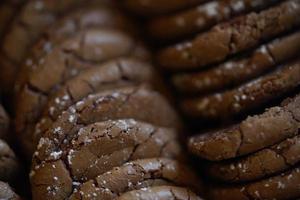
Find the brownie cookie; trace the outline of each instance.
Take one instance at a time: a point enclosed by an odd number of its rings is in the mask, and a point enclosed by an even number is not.
[[[185,73],[174,75],[172,78],[172,82],[178,91],[188,94],[199,94],[218,91],[230,87],[236,86],[246,81],[248,81],[259,76],[268,71],[275,68],[280,63],[296,56],[300,50],[300,33],[299,31],[288,36],[283,37],[261,46],[253,52],[236,59],[231,60],[205,71],[190,73]]]
[[[205,2],[205,0],[174,0],[170,1],[166,0],[124,0],[124,4],[128,9],[137,14],[144,16],[151,16],[160,15],[176,11],[182,9],[197,5],[203,2]]]
[[[9,122],[9,118],[7,114],[1,104],[0,105],[0,139],[8,139],[9,134],[8,136]]]
[[[41,165],[45,162],[55,161],[66,156],[69,168],[74,180],[81,181],[85,181],[112,168],[113,167],[118,166],[128,161],[142,158],[163,157],[175,158],[180,156],[181,150],[176,140],[177,136],[176,131],[172,129],[156,127],[153,125],[147,124],[131,119],[127,120],[120,120],[99,122],[79,129],[78,135],[70,136],[65,140],[63,144],[56,145],[55,152],[61,152],[61,155],[55,157],[53,151],[48,158],[44,152],[48,153],[53,150],[51,144],[52,145],[56,142],[51,140],[51,138],[42,138],[36,152],[36,157],[43,162]],[[98,145],[105,148],[94,148]],[[82,158],[88,158],[83,161]],[[39,169],[38,165],[34,167]]]
[[[43,195],[48,192],[47,187],[53,187],[54,189],[57,184],[64,183],[65,188],[60,188],[54,193],[50,193],[47,195],[54,196],[61,194],[61,191],[72,189],[72,182],[63,182],[69,179],[78,182],[84,182],[94,178],[103,173],[110,170],[114,167],[119,166],[129,161],[142,158],[169,157],[177,157],[180,153],[180,148],[176,141],[176,131],[170,129],[155,127],[149,124],[143,123],[131,119],[127,120],[121,120],[100,122],[81,128],[76,136],[66,136],[64,143],[56,147],[55,151],[52,149],[42,149],[46,146],[54,142],[46,138],[42,138],[38,147],[37,156],[44,161],[37,165],[33,164],[33,168],[31,180],[34,195],[42,194]],[[50,151],[51,151],[50,157],[45,157],[43,151]],[[64,165],[68,167],[65,169],[60,167]],[[68,178],[62,178],[60,181],[60,177],[70,177]],[[58,177],[58,179],[52,177]],[[98,148],[100,146],[103,148]]]
[[[79,32],[74,36],[66,40],[56,47],[43,58],[36,62],[36,65],[32,65],[32,69],[23,75],[26,76],[22,81],[24,84],[20,87],[20,91],[16,95],[16,130],[21,138],[21,142],[26,142],[26,139],[30,138],[29,136],[34,130],[34,125],[37,121],[46,102],[50,93],[55,89],[59,88],[65,81],[77,75],[80,71],[94,67],[110,59],[114,59],[120,57],[139,57],[140,53],[136,53],[135,49],[139,52],[140,46],[137,41],[120,31],[109,29],[88,29],[90,30]],[[23,145],[26,150],[29,144],[23,144]]]
[[[202,97],[184,99],[181,106],[184,113],[188,116],[203,119],[229,119],[233,116],[244,114],[245,112],[259,107],[264,105],[271,100],[279,98],[285,94],[294,90],[300,85],[300,61],[296,60],[282,66],[277,70],[245,84],[231,90]]]
[[[215,200],[220,200],[218,199],[227,200],[246,200],[255,199],[259,200],[266,199],[276,199],[280,200],[297,199],[300,195],[299,185],[300,179],[300,170],[297,166],[297,168],[293,169],[282,174],[259,181],[246,184],[242,185],[233,186],[213,187],[210,188],[210,199]]]
[[[154,83],[158,78],[158,76],[151,66],[147,63],[134,58],[122,58],[110,61],[96,65],[94,67],[83,71],[73,78],[68,81],[55,92],[48,97],[47,96],[48,103],[41,106],[41,111],[36,111],[40,119],[36,125],[35,132],[34,127],[30,127],[26,141],[31,142],[31,146],[37,142],[32,141],[39,133],[44,131],[45,127],[59,116],[61,112],[67,109],[68,107],[92,93],[99,92],[105,90],[112,89],[116,87],[122,87],[130,85],[138,85],[142,83],[149,84]]]
[[[8,28],[3,38],[3,41],[0,47],[0,64],[2,71],[0,77],[1,89],[8,91],[12,89],[16,74],[21,63],[24,60],[28,50],[36,41],[41,35],[46,28],[54,23],[59,18],[67,12],[75,8],[85,5],[88,2],[85,0],[66,0],[58,2],[51,0],[30,0],[25,3],[15,17],[13,21]],[[88,0],[89,3],[95,2],[100,3],[106,3],[109,1],[101,0],[94,0],[96,1]]]
[[[47,124],[54,119],[57,119],[58,116],[71,105],[93,93],[115,88],[118,88],[131,85],[147,84],[154,85],[158,77],[152,66],[147,63],[134,58],[122,58],[110,61],[109,61],[82,72],[72,79],[68,81],[49,98],[47,105],[46,105],[41,119],[37,125],[36,131],[43,131],[43,124]]]
[[[26,59],[21,68],[19,74],[20,77],[17,78],[16,89],[17,93],[21,84],[22,86],[22,80],[20,80],[24,75],[33,65],[37,65],[36,61],[37,62],[42,59],[48,54],[57,46],[66,39],[76,35],[77,32],[94,28],[106,28],[122,30],[130,32],[133,32],[131,25],[127,18],[122,15],[118,10],[111,6],[100,4],[102,5],[92,5],[81,8],[71,12],[52,26],[51,26],[49,30],[45,31],[39,39],[37,43],[30,48],[30,53],[26,57]]]
[[[73,190],[73,193],[70,199],[83,199],[87,198],[94,193],[96,193],[98,199],[113,199],[122,194],[122,193],[147,187],[160,186],[171,186],[175,185],[184,186],[188,186],[199,191],[202,191],[202,186],[197,177],[190,169],[176,161],[164,158],[156,158],[152,159],[137,160],[124,164],[123,166],[117,167],[98,176],[93,180],[91,180],[83,184],[77,189]]]
[[[227,159],[251,153],[263,148],[270,146],[282,141],[287,138],[292,137],[298,134],[300,117],[299,107],[300,109],[300,97],[299,95],[294,98],[285,100],[280,107],[274,107],[266,110],[266,112],[260,115],[249,117],[238,125],[227,129],[192,137],[189,142],[189,150],[193,153],[202,158],[214,161]]]
[[[219,163],[214,163],[208,166],[207,169],[209,176],[214,178],[220,180],[228,182],[234,182],[249,181],[259,179],[273,174],[278,173],[290,168],[296,164],[300,162],[300,136],[298,135],[294,137],[287,139],[280,143],[249,155],[243,158],[238,159]]]
[[[199,188],[200,184],[196,178],[196,175],[185,166],[173,160],[162,158],[156,158],[150,159],[137,160],[123,164],[123,166],[117,167],[100,175],[89,181],[82,184],[79,183],[73,191],[70,199],[74,200],[79,199],[92,199],[92,198],[104,200],[115,199],[123,193],[134,190],[143,188],[145,187],[169,185],[186,185],[195,188]]]
[[[189,189],[185,188],[170,186],[156,186],[158,187],[153,187],[143,188],[139,190],[135,190],[124,194],[117,198],[115,199],[120,200],[150,200],[154,199],[165,200],[172,200],[170,199],[179,200],[201,200],[201,198],[194,193]]]
[[[0,139],[0,180],[3,181],[14,181],[17,175],[17,173],[19,169],[19,165],[16,157],[14,153],[8,145],[4,141]]]
[[[0,199],[7,200],[21,200],[21,199],[13,190],[8,184],[0,181]]]
[[[103,200],[109,200],[117,198],[117,195],[112,192],[109,192],[111,191],[96,187],[93,181],[87,181],[80,189],[78,193],[78,189],[73,190],[76,191],[71,195],[70,200],[74,200],[87,199],[97,198]],[[133,185],[129,184],[130,186],[127,185],[128,189],[126,190],[130,191],[142,189],[147,187],[162,186],[173,186],[173,184],[169,182],[162,179],[150,179],[137,183],[139,184]],[[128,182],[125,183],[128,184]]]
[[[158,63],[165,69],[170,70],[184,70],[189,69],[202,68],[207,65],[222,61],[229,56],[257,46],[263,41],[270,39],[278,35],[294,28],[300,24],[300,18],[298,18],[300,11],[300,0],[288,0],[275,7],[257,13],[253,13],[234,19],[229,22],[217,25],[209,31],[198,36],[191,41],[184,42],[164,49],[159,52],[157,58]]]
[[[154,18],[147,26],[151,36],[157,39],[165,40],[169,40],[181,38],[198,32],[203,31],[218,23],[226,20],[232,17],[240,14],[244,14],[254,10],[260,10],[273,4],[280,0],[265,0],[263,1],[259,0],[255,1],[251,0],[220,0],[218,1],[210,1],[204,4],[199,5],[187,10],[182,11],[171,15]]]
[[[70,137],[76,133],[82,126],[101,121],[118,119],[131,118],[150,123],[154,125],[166,127],[180,127],[181,124],[177,115],[165,99],[158,93],[145,88],[142,86],[137,87],[131,87],[106,91],[91,95],[83,100],[78,102],[62,113],[60,117],[54,122],[50,123],[46,132],[40,134],[37,138],[45,137],[50,139],[56,143],[62,143],[66,136]],[[45,154],[51,154],[54,147],[49,147]],[[63,134],[54,134],[58,128]],[[37,156],[43,155],[40,151]]]

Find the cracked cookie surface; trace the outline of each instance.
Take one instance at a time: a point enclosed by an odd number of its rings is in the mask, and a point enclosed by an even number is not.
[[[227,129],[192,137],[189,142],[189,150],[193,153],[203,158],[214,161],[227,159],[251,153],[263,148],[277,143],[287,138],[292,137],[298,134],[299,126],[299,118],[300,120],[299,112],[300,96],[294,97],[296,98],[288,99],[282,103],[280,107],[273,107],[266,110],[263,114],[255,116],[249,117],[238,125]]]
[[[251,13],[233,20],[229,22],[217,25],[207,32],[201,34],[191,41],[180,43],[174,46],[163,49],[157,54],[157,60],[161,67],[167,70],[177,70],[198,69],[210,64],[221,62],[229,56],[255,47],[265,40],[271,39],[271,38],[294,28],[300,24],[300,20],[297,16],[300,11],[300,0],[290,0],[284,2],[279,5],[266,10],[264,10],[259,13]]]

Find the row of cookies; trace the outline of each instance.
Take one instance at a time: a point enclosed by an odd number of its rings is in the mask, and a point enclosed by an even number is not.
[[[30,0],[25,2],[11,22],[2,42],[3,62],[11,64],[1,66],[4,71],[8,69],[3,85],[3,91],[12,87],[15,80],[15,128],[24,154],[28,160],[32,159],[30,178],[33,199],[142,199],[201,199],[198,195],[202,190],[202,184],[193,171],[186,166],[186,159],[180,143],[178,132],[182,127],[180,120],[168,101],[159,91],[164,91],[161,80],[150,63],[150,54],[138,39],[138,34],[128,19],[124,17],[111,1],[99,0],[88,1],[74,0],[62,1]]]
[[[188,145],[191,153],[204,160],[206,174],[213,183],[209,192],[209,199],[294,199],[300,196],[299,189],[300,179],[298,166],[299,156],[299,116],[300,100],[298,95],[300,83],[300,63],[299,58],[300,42],[299,21],[300,5],[300,0],[274,1],[209,1],[205,3],[189,1],[189,6],[178,0],[167,10],[164,3],[160,5],[154,0],[145,1],[133,0],[127,0],[127,5],[133,10],[142,11],[142,7],[160,6],[165,9],[164,13],[147,15],[151,25],[146,28],[160,27],[161,32],[153,29],[156,34],[154,38],[178,42],[174,45],[162,48],[157,54],[157,63],[169,73],[170,79],[179,97],[179,104],[182,111],[189,120],[193,122],[192,126],[199,127],[209,124],[216,130],[191,137]],[[133,6],[132,1],[137,3],[141,8]],[[195,28],[194,24],[203,25]],[[207,16],[203,18],[203,11]],[[222,123],[225,128],[220,128]]]

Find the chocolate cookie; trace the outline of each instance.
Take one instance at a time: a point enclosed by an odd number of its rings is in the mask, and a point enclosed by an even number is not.
[[[127,163],[122,166],[114,168],[114,169],[96,177],[94,180],[91,180],[81,185],[73,194],[69,199],[80,199],[82,193],[84,198],[89,196],[89,195],[93,196],[94,191],[96,193],[98,199],[113,199],[122,194],[122,193],[147,187],[160,186],[171,186],[175,185],[184,186],[184,185],[194,189],[200,191],[202,190],[202,186],[197,177],[192,171],[185,166],[181,164],[176,161],[164,158],[156,158],[150,159],[137,160]]]
[[[149,200],[153,199],[166,200],[174,199],[179,200],[188,200],[186,199],[193,200],[201,200],[201,198],[194,193],[189,189],[185,188],[170,186],[156,186],[158,187],[154,187],[142,188],[142,189],[129,192],[126,193],[115,199],[120,200]]]
[[[170,70],[184,70],[189,69],[202,68],[207,65],[222,61],[229,56],[248,49],[253,48],[260,44],[262,41],[270,39],[299,25],[300,23],[300,19],[297,17],[300,11],[300,0],[288,0],[275,7],[256,13],[251,13],[233,20],[229,22],[217,25],[209,31],[196,37],[195,39],[166,48],[159,52],[157,58],[158,63],[165,69]]]
[[[20,70],[19,77],[17,78],[16,89],[17,93],[20,85],[25,84],[20,79],[24,78],[24,74],[34,65],[38,65],[38,61],[43,59],[48,54],[63,41],[77,34],[78,32],[94,28],[105,28],[122,30],[130,32],[134,32],[131,24],[126,17],[125,17],[115,8],[111,6],[106,5],[99,4],[101,5],[92,5],[81,8],[71,12],[52,26],[51,25],[50,29],[43,33],[36,44],[30,49],[30,53],[26,57],[26,59],[22,66]],[[143,52],[141,48],[141,56]]]
[[[4,141],[0,139],[0,180],[5,181],[14,181],[17,175],[17,173],[19,169],[19,165],[16,157],[14,153],[8,145]],[[1,189],[1,185],[0,187]],[[1,197],[1,193],[0,195]]]
[[[94,198],[104,200],[109,200],[117,198],[116,196],[117,196],[107,189],[97,188],[93,182],[94,181],[89,181],[85,183],[80,187],[79,194],[77,189],[75,189],[75,191],[70,198],[71,200],[90,199]],[[139,183],[135,185],[132,185],[129,183],[130,186],[127,185],[128,189],[127,190],[129,191],[141,189],[148,187],[161,186],[172,186],[173,184],[169,182],[162,179],[149,179]],[[125,183],[128,184],[128,182]]]
[[[300,179],[300,170],[297,166],[297,168],[291,170],[280,175],[269,178],[256,182],[246,184],[242,185],[233,186],[211,187],[210,192],[210,199],[215,200],[220,200],[218,199],[227,200],[246,200],[255,199],[259,200],[266,199],[276,199],[280,200],[297,199],[300,195],[299,185]]]
[[[151,36],[157,39],[165,40],[169,40],[181,38],[204,30],[209,28],[219,22],[221,22],[239,14],[244,14],[254,10],[259,10],[263,8],[267,7],[279,1],[277,0],[272,0],[258,1],[254,2],[251,0],[222,0],[220,1],[210,1],[204,4],[199,5],[187,10],[181,11],[177,13],[166,16],[158,17],[151,20],[147,27],[149,31]]]
[[[170,1],[166,0],[124,0],[124,4],[128,9],[137,14],[145,16],[152,16],[164,14],[186,8],[192,6],[194,6],[203,2],[205,2],[205,0],[174,0]]]
[[[0,199],[7,200],[21,200],[21,199],[13,190],[8,184],[0,181]]]
[[[172,79],[172,82],[175,86],[177,90],[183,93],[194,94],[213,92],[239,85],[239,84],[257,77],[270,70],[280,63],[298,55],[300,48],[300,33],[299,31],[288,36],[283,37],[261,46],[256,50],[248,55],[245,55],[240,58],[231,60],[205,71],[189,73],[185,73],[174,75]]]
[[[41,133],[37,138],[45,137],[50,139],[56,143],[62,143],[66,136],[70,137],[83,126],[93,123],[108,120],[132,118],[138,120],[150,123],[154,125],[173,128],[181,126],[179,119],[175,112],[164,98],[158,93],[145,88],[142,86],[134,87],[110,90],[92,95],[70,107],[67,111],[63,112],[61,116],[54,122],[49,124],[48,130],[44,133]],[[53,149],[50,148],[44,153],[51,154]],[[63,134],[55,134],[57,129],[60,129]],[[40,151],[37,156],[43,155]]]
[[[290,168],[296,164],[300,161],[300,136],[298,135],[294,137],[287,139],[280,143],[249,155],[243,158],[219,163],[214,163],[208,166],[207,169],[209,176],[223,181],[236,182],[256,180],[273,174],[278,173]]]
[[[50,0],[30,0],[25,3],[15,17],[13,21],[7,30],[3,38],[3,41],[0,47],[1,56],[0,63],[2,73],[0,74],[1,88],[6,91],[10,91],[13,87],[13,85],[18,68],[23,60],[24,60],[28,50],[36,41],[41,35],[43,31],[55,22],[59,18],[67,12],[75,8],[85,5],[88,2],[85,0],[68,0],[62,1],[58,3]],[[96,0],[96,2],[100,4],[105,2],[105,0]],[[90,0],[89,3],[93,2]]]
[[[260,115],[249,117],[238,125],[227,129],[192,137],[189,142],[189,150],[196,155],[206,159],[214,161],[227,159],[251,153],[263,148],[270,146],[282,141],[287,138],[292,137],[298,134],[300,117],[299,113],[300,101],[300,96],[297,96],[292,99],[288,99],[282,103],[280,107],[274,107],[266,110],[266,112]]]
[[[9,118],[7,114],[1,104],[0,105],[0,139],[8,139],[8,135],[9,123]]]
[[[84,71],[68,81],[50,97],[42,115],[43,117],[37,125],[36,131],[44,131],[43,124],[48,124],[48,121],[52,121],[57,118],[60,114],[70,106],[86,97],[90,94],[110,89],[122,87],[132,85],[138,85],[143,83],[147,84],[154,85],[158,77],[154,70],[152,66],[147,63],[134,58],[121,58],[119,59],[113,60]]]
[[[141,54],[135,53],[135,49],[139,51],[140,47],[133,38],[123,32],[110,29],[88,29],[90,30],[80,32],[73,37],[70,38],[61,43],[44,57],[39,60],[27,74],[24,74],[25,78],[23,80],[24,85],[21,86],[20,91],[16,95],[16,130],[19,134],[21,138],[21,142],[26,142],[26,139],[30,138],[29,135],[32,134],[34,125],[38,119],[50,93],[55,89],[59,88],[65,81],[77,75],[80,71],[94,67],[110,59],[115,59],[118,57],[137,57]],[[23,144],[24,148],[27,149],[32,144]]]
[[[69,169],[71,172],[75,180],[80,181],[87,180],[112,168],[130,160],[140,159],[141,158],[164,157],[175,158],[180,156],[181,150],[176,140],[177,136],[176,131],[172,129],[158,127],[145,123],[139,122],[133,119],[129,120],[122,120],[99,122],[79,129],[78,136],[70,136],[65,140],[63,144],[57,145],[55,151],[61,151],[61,156],[53,158],[52,145],[55,145],[55,141],[51,141],[51,138],[47,137],[41,139],[36,152],[36,157],[40,160],[42,164],[47,161],[56,160],[60,157],[67,156]],[[105,148],[94,148],[98,145]],[[84,164],[81,158],[90,158],[84,160]],[[46,154],[50,153],[48,158]]]
[[[43,131],[45,126],[57,118],[60,113],[76,102],[93,93],[105,90],[128,85],[138,85],[142,83],[154,83],[158,78],[158,76],[151,66],[147,63],[134,58],[121,58],[115,60],[109,61],[102,64],[95,65],[95,66],[80,73],[75,77],[69,80],[52,94],[46,97],[48,101],[45,105],[40,105],[41,109],[35,111],[41,119],[37,125],[36,131],[39,132]],[[26,140],[32,145],[37,143],[31,140],[37,137],[33,135],[39,135],[39,133],[34,134],[34,129],[33,125],[27,129],[30,130]]]
[[[146,187],[157,186],[185,185],[194,188],[201,188],[195,174],[192,172],[185,166],[173,160],[162,158],[156,158],[150,159],[137,160],[126,163],[122,166],[113,168],[111,171],[108,171],[82,184],[78,183],[73,190],[70,199],[74,200],[79,199],[93,199],[91,198],[107,200],[115,199],[123,193],[134,190]]]
[[[187,99],[184,99],[181,106],[184,113],[188,116],[203,119],[229,119],[233,116],[240,115],[252,109],[255,109],[264,105],[270,101],[281,97],[285,94],[294,90],[300,85],[300,61],[296,60],[282,66],[277,70],[236,88],[224,92],[206,96]]]
[[[105,172],[110,170],[114,167],[119,166],[129,161],[143,158],[168,157],[177,157],[180,153],[180,148],[176,141],[176,131],[170,129],[155,127],[149,124],[143,123],[131,119],[127,120],[123,120],[99,122],[94,124],[89,125],[80,129],[77,135],[66,137],[64,143],[56,147],[54,152],[50,145],[56,142],[48,138],[41,138],[36,155],[39,159],[44,161],[37,165],[33,164],[33,168],[31,181],[33,189],[33,193],[36,195],[47,193],[47,187],[54,187],[60,183],[60,177],[70,177],[61,180],[71,179],[78,182],[87,181]],[[62,193],[57,191],[69,190],[72,189],[72,182],[65,183],[65,187],[58,189],[55,194],[50,193],[49,199],[52,195],[56,196]],[[68,166],[67,173],[61,167],[64,165]],[[43,153],[48,151],[52,151],[49,157]],[[58,134],[64,134],[62,131]],[[58,177],[58,180],[52,177]]]

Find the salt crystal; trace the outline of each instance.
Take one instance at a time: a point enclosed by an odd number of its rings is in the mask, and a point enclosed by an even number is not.
[[[62,155],[62,151],[56,151],[54,152],[53,152],[49,155],[55,159],[61,158],[59,157]]]

